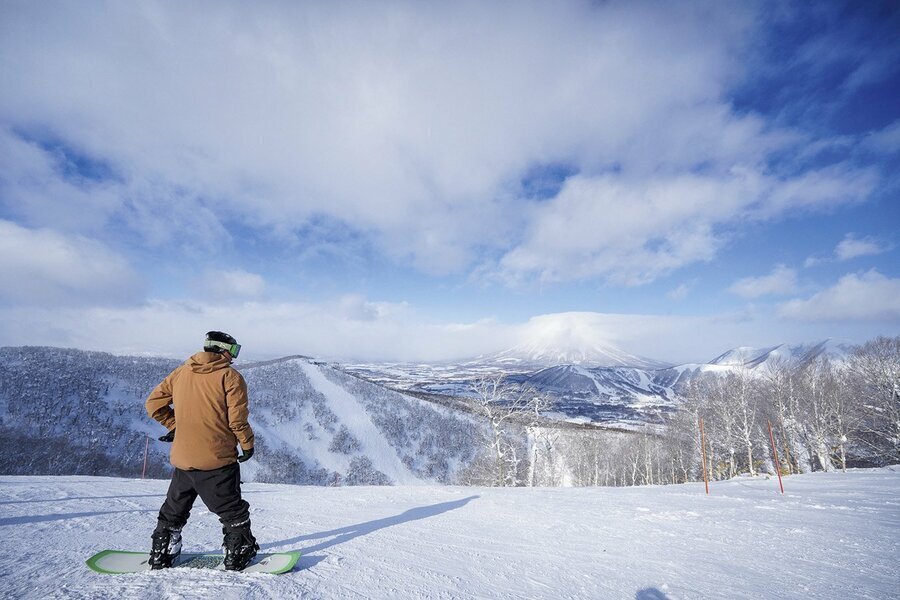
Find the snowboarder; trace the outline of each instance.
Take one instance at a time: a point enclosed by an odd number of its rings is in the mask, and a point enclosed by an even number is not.
[[[242,570],[256,554],[259,548],[251,531],[249,504],[241,498],[239,464],[253,456],[254,434],[248,422],[248,400],[246,383],[240,373],[231,366],[241,347],[231,335],[217,331],[209,331],[202,351],[193,355],[164,379],[151,393],[145,402],[148,415],[170,430],[159,441],[172,442],[170,461],[175,468],[166,498],[159,512],[157,528],[152,532],[151,569],[169,568],[181,552],[181,529],[186,523],[198,494],[209,510],[218,516],[223,526],[224,566],[226,570]],[[236,448],[239,442],[243,452],[239,457]]]

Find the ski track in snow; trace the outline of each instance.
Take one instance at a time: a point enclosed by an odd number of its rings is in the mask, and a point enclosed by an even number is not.
[[[364,448],[362,453],[371,459],[374,467],[383,473],[396,484],[413,485],[422,481],[406,468],[395,451],[371,420],[363,406],[348,392],[328,379],[316,365],[305,362],[299,362],[301,367],[315,388],[330,399],[330,408]]]
[[[114,576],[95,574],[83,561],[104,548],[139,550],[147,548],[167,481],[73,476],[0,477],[0,598],[124,599],[165,598],[260,599],[264,598],[379,599],[523,598],[578,599],[607,598],[645,600],[708,598],[897,598],[900,555],[900,470],[891,468],[786,477],[786,495],[779,495],[776,480],[752,477],[714,483],[707,498],[701,484],[630,488],[475,488],[430,486],[333,488],[247,483],[243,488],[252,508],[253,529],[264,551],[302,550],[297,570],[280,576],[185,569]],[[222,541],[219,520],[198,502],[184,531],[185,551],[216,552]]]

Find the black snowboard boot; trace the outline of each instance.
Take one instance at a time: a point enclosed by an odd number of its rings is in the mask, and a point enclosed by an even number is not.
[[[223,544],[225,554],[224,565],[225,570],[243,570],[256,555],[259,547],[250,529],[250,520],[241,523],[223,526],[224,539]]]
[[[182,542],[180,529],[171,529],[162,525],[158,525],[152,536],[152,546],[149,563],[152,570],[167,568],[171,567],[181,552]]]

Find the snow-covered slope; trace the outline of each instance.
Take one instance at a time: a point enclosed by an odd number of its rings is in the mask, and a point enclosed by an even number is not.
[[[238,366],[247,381],[251,398],[251,423],[256,433],[256,455],[244,465],[245,480],[326,485],[343,484],[403,484],[456,481],[457,472],[471,462],[479,445],[480,425],[466,415],[369,383],[303,357]],[[146,436],[151,436],[149,474],[167,474],[167,445],[155,440],[164,430],[145,415],[144,400],[152,388],[177,365],[177,361],[113,356],[109,354],[47,348],[0,348],[0,451],[18,456],[16,461],[3,461],[0,472],[11,474],[61,474],[72,473],[130,475],[142,473]]]
[[[296,571],[279,576],[186,569],[117,576],[99,575],[86,568],[83,560],[103,548],[146,549],[166,487],[166,481],[83,477],[0,477],[0,529],[5,543],[0,556],[0,597],[22,599],[215,598],[219,600],[287,598],[343,599],[631,599],[635,600],[801,598],[809,600],[896,598],[900,553],[900,472],[888,469],[792,476],[785,479],[786,495],[780,495],[776,479],[742,478],[714,484],[706,497],[702,483],[659,487],[600,488],[316,487],[250,483],[243,486],[251,507],[254,531],[264,550],[299,550],[303,553]],[[218,551],[222,539],[219,521],[198,504],[183,534],[186,551]]]

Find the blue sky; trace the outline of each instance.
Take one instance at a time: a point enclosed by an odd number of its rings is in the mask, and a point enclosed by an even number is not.
[[[0,275],[0,345],[59,345],[122,352],[179,355],[192,350],[206,329],[230,330],[255,357],[302,353],[341,358],[442,360],[499,350],[561,322],[633,352],[672,362],[708,360],[730,347],[838,338],[853,342],[900,333],[900,10],[894,2],[747,3],[571,2],[227,3],[4,3],[0,9]]]

